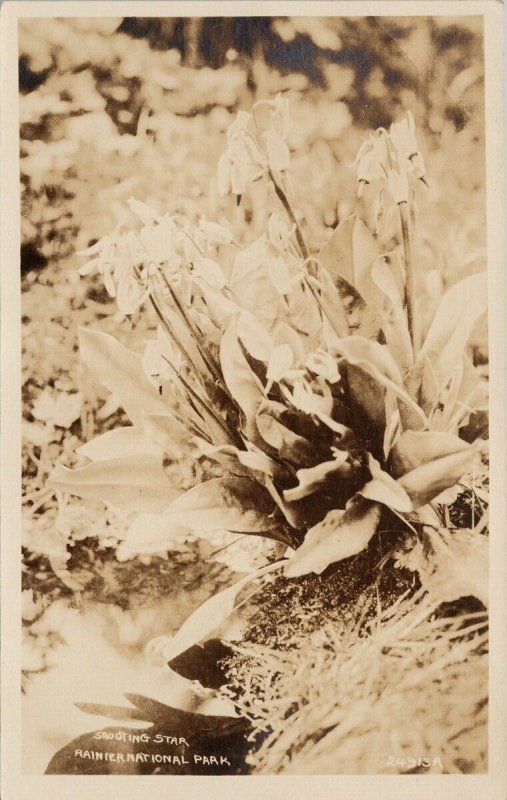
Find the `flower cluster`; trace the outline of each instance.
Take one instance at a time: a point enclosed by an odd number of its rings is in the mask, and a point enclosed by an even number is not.
[[[408,202],[410,194],[409,175],[424,182],[426,173],[424,162],[418,146],[415,134],[415,122],[412,114],[409,110],[406,118],[391,125],[389,131],[381,128],[374,132],[361,146],[354,163],[356,168],[359,185],[359,194],[361,194],[365,185],[374,184],[382,187],[386,187],[396,203]]]
[[[286,171],[290,166],[290,154],[286,141],[290,122],[288,100],[279,95],[272,101],[259,101],[253,106],[252,114],[241,110],[227,132],[227,149],[218,162],[217,177],[219,191],[223,194],[230,192],[241,197],[250,183],[271,172],[277,174]]]
[[[218,245],[231,243],[232,233],[220,225],[201,219],[199,226],[192,226],[187,220],[168,215],[159,216],[144,203],[131,198],[129,204],[132,211],[144,224],[140,230],[130,229],[126,231],[118,229],[111,235],[107,235],[77,255],[93,257],[79,270],[81,275],[87,275],[96,268],[103,277],[104,285],[110,296],[116,299],[119,310],[125,315],[135,314],[150,295],[150,288],[162,275],[170,277],[186,297],[190,286],[190,273],[220,288],[225,285],[225,278],[219,264],[210,256]]]

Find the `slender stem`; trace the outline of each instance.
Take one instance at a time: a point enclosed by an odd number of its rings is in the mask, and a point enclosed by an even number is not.
[[[196,342],[197,347],[202,358],[213,380],[217,383],[227,396],[230,396],[224,382],[220,369],[205,346],[203,337],[195,324],[186,310],[163,272],[161,271],[161,276],[180,315]]]
[[[168,324],[157,302],[150,292],[149,297],[150,301],[164,329],[170,338],[176,345],[181,354],[195,373],[196,377],[202,382],[202,377],[200,372],[187,350],[175,332]]]
[[[283,206],[290,220],[295,227],[295,236],[302,255],[305,260],[309,258],[310,254],[302,233],[292,208],[286,194],[275,178],[272,171],[268,168],[268,175],[273,184],[276,194]]]
[[[405,268],[405,289],[407,313],[408,326],[413,348],[414,358],[420,349],[420,328],[417,313],[415,293],[414,268],[412,257],[409,211],[408,202],[400,202],[398,205],[400,216],[404,252]]]
[[[202,411],[199,412],[206,423],[206,415],[208,415],[221,429],[225,434],[229,442],[235,445],[240,441],[238,436],[235,431],[231,430],[223,419],[213,409],[193,388],[188,381],[186,381],[181,374],[176,375],[196,405],[201,407]]]

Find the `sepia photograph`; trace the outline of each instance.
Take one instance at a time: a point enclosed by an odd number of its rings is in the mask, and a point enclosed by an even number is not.
[[[14,259],[1,265],[18,297],[8,324],[19,331],[20,374],[10,385],[19,420],[19,540],[13,543],[20,613],[9,621],[20,650],[18,683],[20,776],[52,776],[167,776],[335,776],[334,797],[340,776],[380,776],[376,797],[396,796],[382,786],[384,776],[416,776],[421,797],[438,797],[423,776],[487,776],[490,772],[490,537],[505,537],[502,449],[505,332],[490,307],[503,310],[502,251],[492,261],[490,248],[502,238],[487,212],[503,190],[488,183],[488,51],[486,2],[468,14],[435,2],[435,13],[408,13],[408,4],[331,4],[264,5],[251,15],[238,4],[201,4],[195,15],[145,2],[130,16],[114,16],[130,4],[81,3],[59,15],[56,2],[43,14],[17,12],[17,131],[14,184],[19,200]],[[4,470],[3,487],[18,476]]]

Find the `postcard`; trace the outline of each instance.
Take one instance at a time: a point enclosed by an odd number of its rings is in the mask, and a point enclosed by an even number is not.
[[[506,798],[506,658],[505,353],[502,6],[493,0],[440,2],[84,2],[3,2],[2,59],[2,796],[7,800],[46,798],[265,797]]]

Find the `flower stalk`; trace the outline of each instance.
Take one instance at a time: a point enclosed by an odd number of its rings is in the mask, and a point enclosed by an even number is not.
[[[268,170],[268,175],[274,187],[276,194],[288,216],[290,221],[294,227],[295,236],[302,256],[306,260],[310,259],[310,254],[294,212],[287,197],[287,196],[275,178],[271,169]]]
[[[398,203],[400,218],[404,255],[405,269],[405,295],[408,326],[415,359],[420,348],[420,326],[417,311],[415,296],[414,266],[412,255],[411,230],[410,223],[409,208],[407,200]]]

